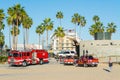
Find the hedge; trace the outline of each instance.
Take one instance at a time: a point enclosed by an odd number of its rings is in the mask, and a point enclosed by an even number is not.
[[[6,62],[8,58],[7,56],[0,56],[0,63]]]

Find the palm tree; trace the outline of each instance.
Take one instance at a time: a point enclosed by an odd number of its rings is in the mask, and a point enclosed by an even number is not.
[[[0,22],[2,22],[5,17],[5,15],[3,9],[0,9]]]
[[[80,17],[80,22],[77,23],[80,25],[80,30],[79,35],[80,33],[80,39],[81,37],[81,27],[84,27],[86,25],[86,21],[85,17],[81,16]]]
[[[40,35],[42,35],[44,33],[45,29],[44,25],[42,23],[36,28],[36,32],[39,36],[39,50],[40,48]]]
[[[100,20],[99,16],[95,15],[93,18],[93,20],[95,23],[99,21]]]
[[[4,26],[3,22],[0,22],[0,32],[4,29],[5,25]]]
[[[44,23],[43,22],[46,32],[47,30],[47,38],[46,36],[47,40],[46,38],[47,42],[46,47],[48,47],[48,31],[53,29],[53,23],[50,18],[45,18]]]
[[[4,17],[5,19],[5,14],[2,12],[4,12],[1,8],[0,11],[0,33],[2,29],[3,30],[5,25],[3,23]]]
[[[62,50],[62,48],[61,49],[60,44],[62,46],[61,37],[62,39],[65,35],[64,30],[62,27],[58,27],[56,30],[55,28],[54,35],[59,38],[60,42],[59,41],[59,50]]]
[[[105,28],[102,22],[100,22],[100,19],[96,14],[93,18],[94,23],[95,22],[91,27],[90,29],[89,27],[89,31],[90,35],[92,35],[94,38],[95,40],[95,34],[99,32],[103,32],[102,33],[104,32],[104,28]]]
[[[56,18],[59,19],[60,19],[60,26],[62,26],[61,23],[61,19],[63,19],[63,17],[64,17],[62,12],[60,10],[58,13],[57,11]]]
[[[1,31],[0,34],[0,49],[2,49],[5,42],[4,41],[4,35]]]
[[[80,20],[80,15],[78,13],[74,13],[74,16],[73,14],[71,22],[74,24],[75,24],[75,34],[76,32],[77,34],[76,28],[79,24]],[[75,35],[76,38],[76,34]]]
[[[92,35],[95,39],[95,34],[99,32],[104,32],[104,28],[103,24],[99,21],[100,22],[97,22],[90,27],[92,28],[89,28],[89,32],[91,36]]]
[[[110,23],[108,23],[107,32],[109,32],[111,36],[113,35],[111,34],[116,32],[116,25],[112,22]]]
[[[7,23],[9,27],[9,46],[11,50],[11,34],[10,36],[11,31],[10,33],[11,27],[10,27],[12,24],[12,19],[11,18],[13,17],[7,17]]]
[[[9,16],[7,17],[9,17],[11,22],[10,21],[10,25],[12,25],[12,27],[19,27],[22,21],[23,16],[24,12],[25,12],[23,6],[22,8],[20,4],[17,4],[15,5],[14,6],[9,8],[7,13],[8,13]],[[14,46],[14,44],[17,45],[17,41],[16,40],[16,44],[14,42],[13,44]],[[13,43],[15,38],[15,37],[14,35],[13,38]],[[13,48],[13,49],[17,49],[17,46]],[[14,31],[13,32],[14,34]],[[16,37],[16,39],[17,39],[17,38]]]
[[[5,25],[4,25],[3,21],[5,17],[4,11],[1,9],[0,10],[0,48],[1,50],[5,42],[4,41],[4,34],[2,33],[2,29],[3,30]]]
[[[28,32],[31,26],[33,23],[32,19],[28,16],[27,15],[24,15],[24,17],[22,21],[22,24],[24,29],[24,49],[26,49],[26,44],[28,45],[28,36],[29,36],[29,32]],[[25,43],[27,43],[25,44]],[[25,41],[26,40],[26,41]]]

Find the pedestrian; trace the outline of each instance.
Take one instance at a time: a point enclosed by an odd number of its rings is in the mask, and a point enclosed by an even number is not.
[[[111,72],[113,64],[110,56],[109,59],[109,63],[108,61],[109,68],[110,73]]]

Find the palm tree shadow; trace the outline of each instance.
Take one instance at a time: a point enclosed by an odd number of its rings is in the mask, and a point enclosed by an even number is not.
[[[103,70],[106,70],[104,71],[110,72],[110,70],[103,68]]]

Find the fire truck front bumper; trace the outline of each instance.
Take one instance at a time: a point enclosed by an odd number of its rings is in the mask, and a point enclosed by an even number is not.
[[[9,62],[10,65],[22,65],[22,62],[21,61],[17,62],[19,61],[15,62]]]

